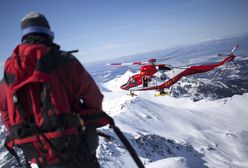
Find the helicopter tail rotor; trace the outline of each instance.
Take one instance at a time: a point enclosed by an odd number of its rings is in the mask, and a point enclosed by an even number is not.
[[[231,53],[222,54],[218,54],[218,56],[226,56],[231,54],[232,55],[233,55],[235,51],[236,51],[239,46],[239,44],[236,44],[232,50]]]

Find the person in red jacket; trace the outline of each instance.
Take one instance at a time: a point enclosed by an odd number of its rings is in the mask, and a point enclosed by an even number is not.
[[[12,55],[5,63],[4,81],[0,85],[0,109],[3,123],[7,129],[9,137],[8,146],[19,145],[23,151],[27,161],[31,165],[36,164],[40,167],[49,168],[98,168],[99,164],[96,157],[96,150],[98,143],[96,128],[109,124],[107,119],[103,117],[102,106],[103,96],[96,84],[90,75],[77,59],[71,54],[65,51],[61,51],[59,46],[53,42],[54,35],[45,16],[36,12],[29,12],[21,21],[22,35],[22,43],[15,48]],[[36,80],[40,82],[41,76],[43,81],[48,80],[52,86],[52,93],[50,99],[52,105],[47,107],[40,107],[43,103],[40,95],[41,91],[41,87],[33,84]],[[63,135],[72,134],[70,126],[75,124],[72,116],[78,116],[80,124],[86,127],[78,132],[75,136],[68,136],[63,139]],[[19,88],[17,97],[11,95],[14,89]],[[50,108],[46,115],[39,112],[39,109],[45,111],[46,108]],[[60,128],[57,128],[59,124],[53,124],[55,118],[59,118]],[[61,122],[64,131],[58,135],[57,132],[61,130]],[[29,123],[36,124],[35,128],[31,128]],[[21,114],[22,110],[19,106],[23,107],[25,113]],[[53,114],[53,109],[57,110]],[[70,157],[69,161],[66,156]],[[19,113],[15,112],[19,109]]]

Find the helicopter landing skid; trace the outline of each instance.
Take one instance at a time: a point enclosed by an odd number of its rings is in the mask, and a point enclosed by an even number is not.
[[[161,96],[165,96],[170,95],[170,92],[167,92],[163,90],[158,93],[155,93],[154,96],[156,97]]]
[[[138,95],[134,94],[134,92],[131,92],[126,95],[133,97]]]

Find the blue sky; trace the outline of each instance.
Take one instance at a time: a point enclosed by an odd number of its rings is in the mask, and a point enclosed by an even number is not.
[[[75,55],[84,63],[113,58],[132,54],[145,52],[204,40],[244,32],[248,32],[248,1],[246,0],[75,0],[71,1],[59,0],[0,0],[0,19],[1,23],[0,40],[0,66],[2,67],[4,61],[11,53],[15,46],[19,44],[21,39],[20,20],[28,11],[37,11],[46,15],[50,23],[51,28],[55,33],[55,42],[59,44],[65,50],[79,49],[81,51]]]

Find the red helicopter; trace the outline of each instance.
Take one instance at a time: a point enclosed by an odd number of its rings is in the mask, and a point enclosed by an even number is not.
[[[153,58],[149,59],[148,62],[144,62],[122,63],[112,63],[107,65],[118,66],[119,66],[141,65],[139,69],[140,71],[139,73],[135,74],[128,79],[127,83],[123,84],[120,88],[124,90],[130,91],[130,96],[136,96],[133,91],[137,91],[154,90],[159,91],[159,94],[155,94],[155,96],[163,95],[167,95],[169,93],[167,93],[163,90],[170,87],[178,81],[184,76],[186,76],[194,74],[203,73],[214,69],[231,61],[236,57],[234,54],[239,45],[237,43],[230,54],[224,54],[227,56],[221,61],[216,63],[215,63],[204,65],[197,65],[185,67],[175,67],[164,64],[159,64],[155,63],[158,62],[174,58],[175,57],[171,57],[167,58],[157,61],[157,59]],[[218,56],[220,56],[225,55],[223,54],[218,54]]]

